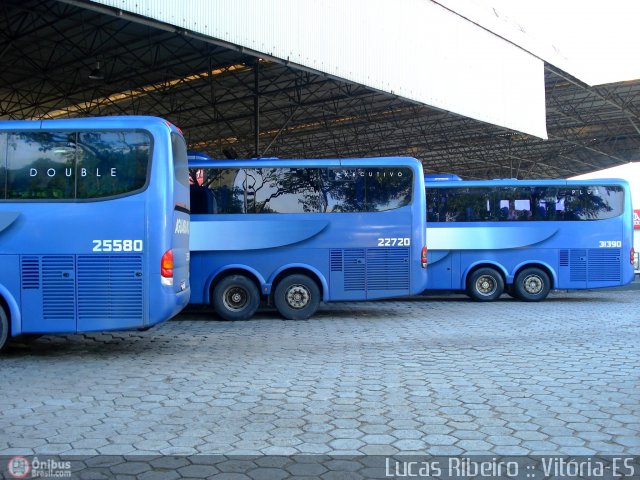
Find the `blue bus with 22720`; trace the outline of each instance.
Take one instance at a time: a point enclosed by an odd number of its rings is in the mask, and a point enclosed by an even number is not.
[[[493,301],[505,292],[524,301],[537,301],[545,299],[551,289],[579,289],[612,287],[627,284],[634,279],[633,212],[628,182],[617,179],[577,180],[509,180],[459,181],[445,175],[426,178],[427,232],[429,243],[428,290],[446,290],[463,291],[477,301]]]
[[[286,319],[305,319],[313,315],[321,302],[380,299],[421,293],[426,288],[425,206],[422,164],[411,158],[383,158],[300,160],[263,159],[220,161],[195,153],[189,157],[191,180],[191,304],[212,304],[219,316],[231,320],[249,319],[261,304],[273,304]]]
[[[105,117],[56,120],[0,122],[0,350],[10,337],[25,334],[62,333],[146,328],[173,316],[185,306],[189,297],[189,187],[186,146],[181,132],[169,122],[155,117]]]

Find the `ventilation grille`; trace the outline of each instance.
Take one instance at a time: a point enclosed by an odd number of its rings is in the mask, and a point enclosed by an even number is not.
[[[620,249],[593,249],[588,252],[589,255],[588,260],[588,281],[617,282],[621,282],[621,253]]]
[[[332,249],[330,252],[330,272],[342,272],[343,270],[342,250]]]
[[[570,280],[573,282],[583,282],[587,280],[587,251],[584,249],[575,249],[570,251],[569,265],[570,267]]]
[[[66,256],[52,256],[42,256],[42,290],[43,312],[43,319],[57,321],[67,320],[75,318],[75,295],[74,272],[74,257],[70,255]]]
[[[126,319],[143,319],[143,292],[142,269],[142,257],[137,255],[106,256],[78,256],[78,276],[77,280],[78,296],[78,321],[85,321],[111,319],[115,320]]]
[[[559,263],[561,267],[568,267],[569,265],[569,251],[567,250],[561,250],[560,253]]]
[[[40,266],[39,257],[35,256],[23,256],[21,259],[21,288],[25,290],[40,289]]]
[[[561,267],[570,267],[570,281],[575,282],[609,282],[618,283],[622,281],[621,258],[622,253],[620,249],[574,249],[570,250],[561,250],[559,259]]]
[[[377,249],[367,249],[367,290],[409,290],[409,248],[377,248]]]
[[[344,268],[344,287],[345,291],[364,291],[366,288],[366,281],[365,249],[345,249],[343,254]]]

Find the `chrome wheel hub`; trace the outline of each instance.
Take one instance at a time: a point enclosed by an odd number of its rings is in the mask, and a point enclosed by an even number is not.
[[[483,275],[477,279],[476,284],[476,288],[479,293],[486,296],[493,294],[496,290],[497,286],[494,278],[487,275]]]
[[[525,278],[523,282],[523,286],[526,292],[530,294],[537,294],[541,292],[543,288],[543,283],[540,277],[534,275],[530,275]]]
[[[307,306],[310,300],[311,295],[309,290],[303,285],[293,285],[286,291],[286,297],[287,303],[291,308],[296,309],[301,309]]]

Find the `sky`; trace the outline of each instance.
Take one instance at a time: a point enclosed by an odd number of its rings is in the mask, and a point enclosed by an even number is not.
[[[550,42],[570,63],[568,65],[575,71],[564,70],[586,82],[593,85],[640,79],[640,35],[637,30],[640,19],[640,0],[475,0],[480,4],[495,8],[498,12],[524,27],[528,34],[534,35],[538,41]]]

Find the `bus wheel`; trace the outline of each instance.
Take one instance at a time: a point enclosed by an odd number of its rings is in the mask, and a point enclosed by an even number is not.
[[[500,273],[494,269],[490,268],[480,268],[472,273],[469,277],[467,283],[467,294],[473,299],[477,301],[492,301],[501,296],[504,290],[504,282]]]
[[[320,290],[315,282],[306,275],[295,274],[284,278],[278,284],[275,290],[274,297],[274,303],[277,309],[284,318],[292,320],[302,320],[311,317],[316,311],[320,302]]]
[[[550,282],[549,277],[546,272],[538,268],[526,268],[517,275],[514,282],[514,293],[519,300],[528,301],[540,301],[546,298],[550,290]]]
[[[231,275],[218,282],[214,288],[212,302],[214,309],[219,316],[227,320],[246,320],[252,317],[259,305],[260,301],[260,297],[258,289],[253,281],[245,276],[241,275]]]
[[[10,327],[8,318],[3,307],[0,305],[0,351],[2,351],[8,342],[9,338],[9,333]]]

